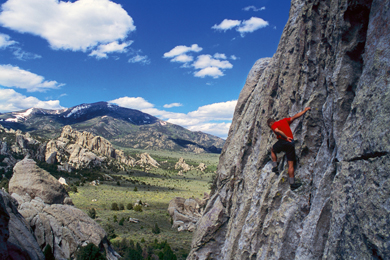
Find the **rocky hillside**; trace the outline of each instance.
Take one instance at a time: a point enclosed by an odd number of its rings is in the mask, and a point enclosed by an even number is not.
[[[13,168],[17,162],[24,158],[31,158],[49,168],[52,174],[76,177],[79,170],[94,175],[89,169],[100,169],[101,171],[94,171],[98,176],[93,177],[101,177],[102,172],[106,171],[110,172],[132,168],[136,168],[146,170],[151,167],[159,167],[159,163],[146,153],[138,154],[134,157],[128,156],[122,151],[114,148],[110,142],[102,137],[94,135],[88,132],[80,132],[73,129],[69,126],[65,126],[62,130],[61,134],[58,138],[48,141],[35,139],[28,133],[24,133],[19,130],[6,129],[0,126],[0,175],[1,185],[4,186],[2,182],[11,178]]]
[[[390,4],[389,0],[316,0],[310,1],[292,0],[289,19],[273,59],[259,60],[253,68],[240,95],[229,135],[221,155],[217,173],[216,187],[197,226],[189,259],[389,259],[390,251],[390,181],[389,177],[390,159],[390,120],[388,116],[390,111]],[[287,179],[285,158],[279,156],[278,166],[281,172],[279,176],[271,171],[270,148],[277,141],[266,122],[269,117],[280,119],[293,115],[308,106],[313,109],[292,125],[299,160],[296,167],[296,178],[304,184],[299,189],[291,191]]]
[[[0,117],[0,124],[7,128],[28,132],[34,136],[38,136],[50,139],[56,138],[61,133],[61,129],[66,125],[70,125],[74,129],[80,131],[86,131],[105,138],[115,145],[122,147],[126,147],[153,150],[176,150],[200,153],[205,152],[219,153],[224,143],[224,140],[215,136],[199,132],[192,132],[180,126],[168,123],[150,115],[137,110],[120,107],[116,105],[105,102],[97,102],[99,103],[85,104],[62,110],[50,110],[33,108],[23,111],[1,114]]]

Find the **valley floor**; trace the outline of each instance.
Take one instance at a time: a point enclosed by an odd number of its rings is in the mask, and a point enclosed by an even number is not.
[[[89,183],[77,186],[77,192],[69,192],[75,206],[88,213],[93,207],[96,211],[96,221],[110,233],[115,233],[116,237],[110,240],[114,245],[119,244],[124,238],[140,243],[141,247],[145,247],[155,241],[162,242],[166,240],[179,259],[185,259],[190,249],[193,233],[185,231],[181,232],[171,228],[171,219],[167,211],[170,200],[176,197],[191,198],[189,197],[203,198],[205,192],[209,193],[210,182],[218,164],[219,154],[190,154],[170,152],[150,152],[152,157],[156,159],[161,165],[159,169],[152,168],[145,172],[141,169],[123,171],[111,175],[115,180],[101,182],[99,186],[93,186]],[[195,169],[181,175],[174,168],[174,164],[180,157],[184,158],[188,164],[195,166],[202,162],[209,168],[204,172]],[[142,212],[127,209],[128,204],[133,205],[139,200],[143,203],[147,203],[148,207],[142,206]],[[113,203],[125,208],[121,210],[112,210]],[[152,229],[157,224],[161,232],[157,234],[153,233]],[[129,218],[139,219],[138,223],[128,222]]]

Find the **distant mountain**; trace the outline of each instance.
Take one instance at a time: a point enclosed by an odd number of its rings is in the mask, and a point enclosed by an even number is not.
[[[163,121],[155,117],[137,110],[125,108],[105,102],[98,102],[89,104],[82,104],[71,108],[59,110],[52,110],[33,108],[21,111],[0,114],[0,124],[7,128],[18,129],[36,136],[48,139],[52,139],[58,137],[65,125],[70,125],[74,129],[81,131],[87,131],[105,138],[115,145],[122,147],[155,150],[173,150],[195,152],[206,152],[219,153],[224,143],[223,139],[212,135],[200,132],[192,132],[180,126]]]

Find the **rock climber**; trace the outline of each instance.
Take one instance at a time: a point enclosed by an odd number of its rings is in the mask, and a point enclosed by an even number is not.
[[[304,110],[291,117],[282,119],[276,122],[273,118],[269,118],[267,121],[268,126],[272,129],[276,136],[278,140],[271,149],[271,156],[273,163],[273,171],[278,173],[277,166],[277,158],[276,154],[283,151],[286,155],[288,164],[288,169],[289,181],[291,190],[294,190],[301,186],[301,183],[296,183],[294,176],[294,164],[296,160],[294,141],[293,135],[291,130],[290,125],[294,120],[304,115],[307,111],[311,109],[310,107],[306,107]]]

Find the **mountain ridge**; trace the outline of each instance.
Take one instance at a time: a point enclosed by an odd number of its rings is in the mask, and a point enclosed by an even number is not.
[[[19,111],[0,114],[0,124],[5,127],[23,131],[44,138],[51,139],[59,136],[63,127],[69,124],[73,128],[79,131],[87,131],[105,138],[118,147],[128,148],[158,150],[175,150],[200,153],[205,152],[219,153],[225,141],[218,137],[198,131],[193,132],[182,127],[159,119],[151,115],[142,112],[138,110],[121,107],[110,103],[101,101],[94,103],[85,103],[69,108],[57,110],[52,110],[37,108],[32,108]]]

